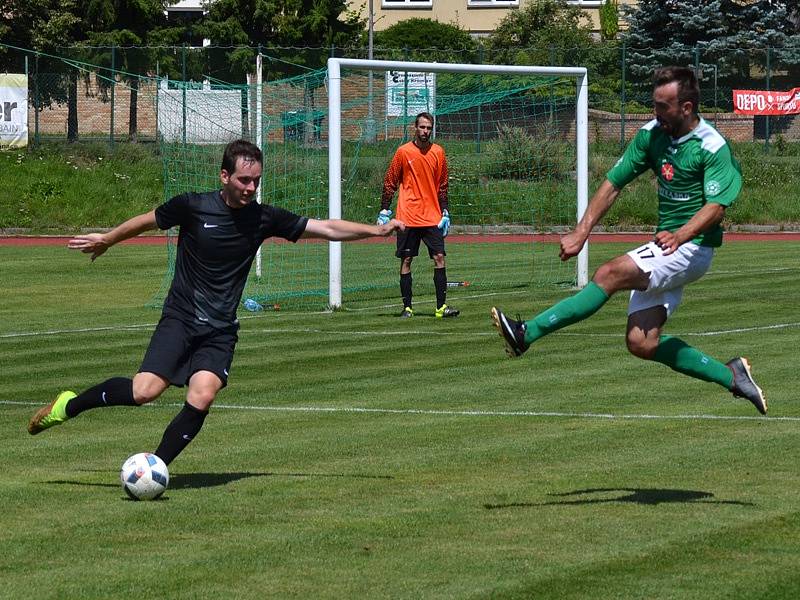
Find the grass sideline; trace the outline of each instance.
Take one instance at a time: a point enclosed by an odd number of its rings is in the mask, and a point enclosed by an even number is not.
[[[164,200],[164,166],[154,144],[117,144],[112,152],[107,144],[82,142],[75,144],[46,143],[39,147],[17,152],[0,152],[0,196],[10,200],[0,204],[0,231],[58,234],[69,234],[85,228],[109,228],[135,215],[154,208]],[[761,143],[736,143],[733,150],[743,166],[744,186],[741,196],[725,217],[728,225],[756,225],[795,230],[800,223],[800,210],[795,203],[776,191],[800,188],[800,171],[797,167],[799,144],[786,143],[766,154]],[[357,175],[358,184],[344,209],[346,219],[371,222],[387,162],[396,144],[384,143],[363,149]],[[656,216],[656,199],[651,176],[642,176],[630,185],[605,217],[602,225],[614,230],[634,230],[653,227]],[[304,158],[286,158],[301,161],[294,171],[299,178],[287,185],[287,189],[272,193],[270,180],[261,185],[266,200],[308,214],[308,199],[321,193],[316,180],[308,179],[308,173],[327,173],[326,151],[320,150]],[[457,226],[487,218],[472,202],[472,192],[481,186],[479,173],[470,173],[476,167],[467,163],[451,169],[451,209]],[[561,192],[554,194],[547,183],[499,180],[492,184],[495,193],[515,198],[513,211],[527,216],[531,210],[539,211],[543,197],[555,202],[562,200]],[[618,144],[600,143],[590,146],[590,193],[597,187],[620,154]],[[216,155],[207,165],[192,165],[211,181],[215,181],[217,170]],[[558,206],[544,206],[545,213],[560,213]],[[276,154],[293,152],[282,144]]]
[[[800,585],[796,564],[800,525],[796,456],[800,406],[796,397],[794,348],[800,344],[798,243],[741,243],[725,245],[707,277],[690,287],[668,330],[722,360],[745,352],[770,401],[770,418],[760,418],[750,404],[713,385],[695,381],[626,355],[623,339],[625,297],[615,297],[595,317],[538,343],[522,360],[507,360],[487,314],[492,303],[527,316],[565,294],[559,290],[522,289],[496,296],[459,289],[450,294],[463,316],[450,320],[392,318],[394,307],[320,314],[281,312],[244,317],[231,378],[200,435],[172,465],[172,481],[164,499],[150,504],[127,501],[117,482],[118,467],[129,454],[153,447],[183,398],[175,388],[151,407],[94,411],[32,439],[24,427],[35,408],[65,387],[81,388],[113,375],[131,374],[139,362],[159,311],[142,307],[158,286],[164,260],[162,247],[122,246],[94,263],[58,247],[0,247],[5,279],[0,314],[0,361],[4,364],[0,408],[2,597],[67,598],[359,598],[794,598]],[[601,245],[592,252],[596,262],[622,251],[625,246]]]

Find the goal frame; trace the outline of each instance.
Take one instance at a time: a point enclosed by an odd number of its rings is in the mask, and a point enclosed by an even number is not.
[[[341,72],[342,68],[366,71],[450,72],[457,73],[526,75],[546,75],[575,78],[577,82],[576,91],[576,146],[577,220],[581,219],[588,205],[588,76],[586,67],[559,67],[461,64],[457,63],[436,63],[405,61],[380,61],[363,59],[329,58],[327,62],[328,110],[329,127],[328,144],[329,188],[329,219],[341,219],[342,211],[342,149]],[[342,253],[341,242],[329,242],[329,304],[331,308],[342,307]],[[589,245],[587,240],[576,259],[577,286],[582,289],[588,282],[588,259]]]

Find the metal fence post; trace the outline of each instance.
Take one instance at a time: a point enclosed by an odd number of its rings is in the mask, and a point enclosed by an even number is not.
[[[186,104],[187,96],[186,87],[187,89],[186,74],[187,70],[186,65],[186,42],[182,46],[182,142],[185,148],[187,137],[187,108]]]
[[[624,150],[626,138],[626,133],[625,129],[626,123],[626,71],[626,48],[624,40],[621,47],[621,83],[620,106],[620,148]]]
[[[116,72],[116,60],[115,44],[112,43],[111,48],[111,101],[110,123],[109,144],[112,151],[114,148],[115,111],[115,94]]]
[[[771,69],[771,47],[767,47],[766,52],[766,91],[771,91],[770,83]],[[765,152],[769,152],[770,142],[770,117],[768,114],[765,118]]]
[[[38,148],[40,144],[39,117],[40,108],[39,83],[39,54],[37,53],[35,60],[34,92],[34,115],[35,129],[34,136],[35,144]]]
[[[477,107],[477,119],[476,142],[476,153],[481,154],[482,128],[482,103],[479,103]],[[478,51],[478,63],[483,65],[484,59],[484,49],[483,44],[480,44]],[[478,74],[479,92],[483,94],[483,74]]]

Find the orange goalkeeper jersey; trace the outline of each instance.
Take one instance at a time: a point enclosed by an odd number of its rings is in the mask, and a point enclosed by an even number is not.
[[[396,152],[385,175],[381,202],[382,210],[390,207],[395,191],[399,188],[396,217],[410,227],[437,226],[442,216],[442,210],[447,208],[448,174],[447,164],[444,149],[437,144],[432,144],[424,153],[413,141],[400,146]]]

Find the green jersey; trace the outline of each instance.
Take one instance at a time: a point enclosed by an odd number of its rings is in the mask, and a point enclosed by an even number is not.
[[[658,231],[675,231],[685,224],[707,203],[716,203],[726,207],[731,205],[741,190],[742,182],[740,166],[733,156],[727,141],[714,128],[701,118],[699,123],[692,131],[677,139],[663,132],[655,118],[641,128],[616,164],[607,174],[607,179],[619,190],[649,168],[656,174],[658,186]],[[693,241],[700,245],[717,247],[722,244],[722,228],[718,224],[700,234]]]

